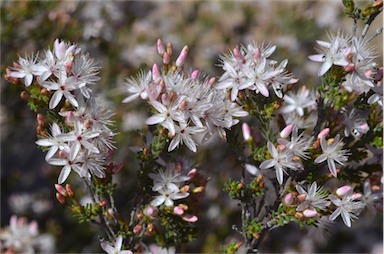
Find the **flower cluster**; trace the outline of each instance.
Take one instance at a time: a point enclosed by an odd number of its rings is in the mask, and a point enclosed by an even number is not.
[[[153,64],[152,71],[142,72],[135,78],[128,78],[126,83],[129,96],[123,100],[124,104],[140,97],[154,108],[154,114],[146,120],[146,124],[151,125],[159,124],[168,130],[172,139],[167,150],[171,151],[181,144],[185,144],[191,151],[196,152],[198,143],[207,141],[210,137],[217,133],[224,139],[226,138],[225,129],[229,129],[240,121],[236,118],[247,116],[249,114],[236,103],[227,98],[225,91],[216,89],[214,78],[210,78],[203,75],[197,69],[189,73],[184,72],[182,68],[189,49],[186,45],[175,62],[171,62],[172,58],[172,46],[169,42],[166,48],[160,39],[157,42],[157,50],[163,61],[163,68],[159,68],[157,64]]]
[[[60,113],[61,117],[51,124],[50,135],[45,131],[40,131],[40,139],[35,143],[40,146],[49,148],[45,158],[49,164],[63,167],[58,178],[58,184],[64,183],[72,170],[79,174],[83,178],[90,178],[90,173],[102,179],[105,175],[105,162],[113,148],[113,138],[114,134],[110,127],[112,123],[110,119],[113,113],[104,106],[101,100],[92,95],[92,91],[88,86],[93,84],[101,78],[97,76],[99,69],[88,55],[80,53],[80,49],[74,45],[56,40],[52,50],[46,50],[43,58],[19,58],[19,63],[14,66],[8,74],[9,78],[24,78],[24,85],[30,87],[35,78],[41,94],[46,95],[49,100],[48,108],[52,110],[61,105]],[[45,121],[43,115],[39,114],[38,119],[39,125],[44,127]],[[66,99],[65,103],[61,103],[63,97]]]
[[[252,90],[266,97],[269,97],[269,88],[272,87],[275,93],[279,98],[283,98],[283,93],[288,85],[296,83],[298,80],[288,73],[285,68],[289,60],[284,60],[276,67],[277,61],[268,58],[275,52],[276,46],[270,45],[260,45],[253,43],[246,46],[235,47],[231,52],[221,57],[222,65],[221,63],[222,68],[225,72],[220,78],[216,87],[218,89],[223,89],[230,92],[231,101],[235,101],[238,96],[239,91],[246,90]]]
[[[283,199],[282,204],[286,207],[288,214],[290,209],[294,208],[296,213],[292,213],[296,219],[304,219],[315,218],[317,223],[322,223],[325,216],[327,220],[334,221],[340,214],[344,223],[347,227],[351,227],[351,223],[362,211],[366,207],[368,208],[378,201],[376,197],[373,202],[363,202],[363,194],[354,192],[351,186],[347,185],[340,187],[332,193],[322,187],[318,187],[317,183],[313,182],[307,189],[303,188],[303,184],[301,183],[295,185],[296,190],[288,193]]]
[[[38,225],[36,221],[27,222],[26,218],[21,217],[19,218],[15,215],[11,217],[9,226],[3,229],[0,229],[0,249],[2,253],[27,253],[46,252],[50,252],[54,251],[54,241],[52,236],[47,234],[40,234],[38,229]]]
[[[363,36],[359,36],[355,35],[351,36],[345,35],[340,32],[336,35],[329,34],[329,42],[322,41],[318,40],[317,43],[322,47],[319,51],[319,54],[308,56],[313,61],[322,62],[321,68],[319,70],[318,75],[322,76],[334,65],[343,67],[347,73],[345,76],[345,80],[342,85],[348,92],[355,92],[359,94],[369,92],[374,86],[374,77],[377,72],[377,65],[374,60],[377,56],[374,49],[369,42],[369,40]]]

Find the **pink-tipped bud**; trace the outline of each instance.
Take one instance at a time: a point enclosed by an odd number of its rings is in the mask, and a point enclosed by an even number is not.
[[[65,158],[69,155],[69,151],[66,149],[59,151],[58,156],[60,158]]]
[[[149,208],[148,206],[145,210],[144,208],[144,214],[147,216],[152,217],[156,215],[157,211],[156,207],[149,206]]]
[[[371,78],[373,75],[373,71],[371,70],[367,70],[366,72],[365,70],[364,76],[367,78]]]
[[[216,79],[217,78],[213,77],[209,79],[208,84],[209,85],[211,86],[215,83]]]
[[[243,122],[242,127],[242,129],[244,141],[248,141],[251,140],[251,131],[249,125],[245,122]]]
[[[352,194],[353,189],[352,188],[351,186],[346,185],[344,186],[343,186],[339,188],[336,190],[336,194],[340,197],[342,197],[346,195]]]
[[[137,234],[141,232],[142,230],[142,226],[139,224],[138,224],[134,227],[133,232],[135,234]]]
[[[68,194],[64,187],[60,186],[62,185],[56,184],[54,185],[56,190],[63,196],[66,197]]]
[[[261,52],[259,48],[256,48],[254,53],[254,57],[255,61],[256,61],[260,60],[261,56]]]
[[[236,47],[237,48],[234,48],[233,52],[234,56],[239,63],[244,63],[245,61],[245,60],[240,50]]]
[[[72,111],[68,112],[67,112],[66,116],[66,120],[69,122],[71,122],[71,123],[75,121],[76,117]]]
[[[307,195],[303,193],[304,194],[301,194],[297,196],[297,200],[301,203],[305,201],[307,196]]]
[[[39,125],[44,125],[45,124],[44,117],[43,115],[39,113],[39,115],[38,113],[36,117],[38,124]]]
[[[286,146],[282,144],[278,144],[277,147],[278,152],[281,152],[285,150],[286,148]]]
[[[361,199],[362,198],[362,194],[360,193],[354,193],[351,197],[352,200]]]
[[[163,64],[165,64],[166,65],[170,63],[170,56],[166,51],[163,55]]]
[[[73,196],[75,195],[73,190],[70,184],[66,184],[65,188],[67,192],[69,197],[71,198],[75,197]]]
[[[166,53],[170,56],[172,56],[173,51],[172,44],[173,43],[169,42],[167,44],[166,50],[165,54]]]
[[[303,215],[308,218],[312,218],[316,216],[317,215],[317,211],[315,210],[307,209],[303,211]]]
[[[67,204],[66,203],[66,201],[64,197],[64,196],[59,193],[56,193],[56,199],[63,205]]]
[[[363,133],[367,133],[369,130],[370,129],[368,124],[366,123],[364,123],[360,125],[355,128],[358,129],[359,132]]]
[[[292,131],[294,126],[293,124],[290,124],[286,126],[280,133],[280,137],[282,138],[286,138],[290,135]]]
[[[187,176],[190,176],[188,177],[192,178],[196,175],[197,171],[197,169],[195,168],[193,169],[192,169],[188,172]]]
[[[184,46],[178,58],[177,57],[176,63],[175,63],[177,67],[182,67],[184,65],[186,58],[188,54],[189,49],[188,46]]]
[[[169,105],[171,101],[170,102],[170,98],[167,93],[163,93],[161,96],[162,104],[166,105],[165,106]]]
[[[195,69],[191,74],[191,78],[192,80],[196,80],[199,74],[199,70],[197,69]]]
[[[355,64],[351,63],[349,64],[348,65],[344,67],[345,71],[351,73],[349,72],[353,72],[355,69]]]
[[[180,208],[182,207],[177,206],[176,207],[175,206],[173,210],[174,214],[175,214],[180,216],[184,214],[184,209]]]
[[[294,195],[292,193],[288,193],[287,196],[286,194],[283,200],[283,202],[285,205],[289,205],[293,204],[294,200]]]
[[[152,68],[152,79],[155,83],[156,82],[159,80],[160,76],[159,68],[158,67],[156,63],[155,63]]]
[[[186,100],[184,100],[180,103],[179,110],[184,111],[187,107],[188,104]]]
[[[185,221],[194,223],[195,222],[198,220],[198,217],[194,215],[193,215],[188,214],[184,216],[183,219]]]
[[[317,137],[320,139],[322,138],[326,138],[330,131],[330,129],[328,128],[323,129],[320,133],[319,133]]]
[[[165,52],[165,47],[161,39],[159,38],[157,41],[156,45],[157,47],[157,51],[160,56],[164,56],[163,55]]]

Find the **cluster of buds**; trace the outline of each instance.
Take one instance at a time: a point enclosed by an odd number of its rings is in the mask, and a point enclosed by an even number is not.
[[[60,204],[65,205],[67,205],[67,199],[74,200],[75,194],[70,184],[66,184],[65,187],[65,188],[62,186],[58,184],[55,184],[55,189],[57,190],[56,197]]]

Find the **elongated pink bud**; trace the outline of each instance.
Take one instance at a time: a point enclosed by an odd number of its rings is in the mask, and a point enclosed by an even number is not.
[[[177,57],[176,63],[175,63],[177,67],[182,67],[184,65],[186,58],[188,54],[189,49],[188,46],[184,46],[178,58]]]
[[[173,51],[172,47],[172,43],[170,42],[167,43],[166,53],[170,56],[172,56]]]
[[[254,58],[256,61],[260,60],[261,56],[261,52],[259,48],[256,48],[254,54]]]
[[[152,80],[156,82],[157,82],[160,77],[160,74],[157,64],[155,63],[152,68]]]
[[[59,193],[56,193],[56,199],[63,205],[67,204],[66,203],[66,201],[64,197],[64,196]]]
[[[139,224],[138,224],[134,227],[133,232],[135,234],[137,234],[141,232],[142,230],[142,226]]]
[[[245,121],[242,125],[242,127],[243,137],[245,141],[249,141],[251,138],[251,131],[249,126]]]
[[[311,218],[316,216],[317,215],[317,211],[315,210],[307,209],[303,211],[303,215],[308,218]]]
[[[198,220],[197,216],[193,215],[190,215],[188,214],[184,216],[183,219],[183,220],[188,222],[192,222],[192,223],[197,221]]]
[[[181,207],[178,206],[174,207],[174,208],[173,212],[177,215],[183,215],[184,213],[184,211]]]
[[[160,56],[164,56],[163,55],[165,52],[165,47],[161,39],[159,38],[157,41],[156,45],[157,47],[157,51]]]
[[[199,72],[199,71],[200,70],[196,69],[192,72],[191,77],[191,79],[195,80],[196,79],[197,79]]]
[[[360,193],[354,193],[351,198],[353,200],[359,199],[362,198],[362,194]]]
[[[292,131],[294,126],[293,124],[290,124],[286,126],[280,133],[280,137],[282,138],[286,138],[290,135]]]
[[[245,60],[240,50],[236,47],[237,48],[234,48],[233,52],[234,56],[239,63],[244,63],[245,61]]]
[[[64,187],[60,186],[62,185],[56,184],[54,185],[56,190],[63,196],[66,197],[68,194]]]
[[[170,104],[170,96],[169,98],[168,94],[164,93],[161,95],[162,103],[163,104],[166,106]]]
[[[194,168],[190,170],[187,175],[188,176],[191,178],[192,178],[196,175],[197,171],[197,170],[198,169]]]
[[[339,188],[336,190],[336,194],[340,197],[344,196],[348,194],[351,194],[353,189],[352,188],[351,186],[346,185],[344,186],[343,186]]]
[[[323,129],[320,133],[319,133],[317,137],[320,139],[323,138],[327,137],[328,133],[329,135],[330,129],[328,128]]]
[[[215,83],[216,79],[217,78],[213,77],[209,79],[208,83],[209,85],[213,85]]]
[[[294,199],[294,195],[292,193],[288,193],[287,196],[286,194],[283,200],[283,202],[285,205],[289,205],[293,204]]]
[[[170,56],[168,52],[165,52],[163,55],[163,64],[169,64],[170,62]]]

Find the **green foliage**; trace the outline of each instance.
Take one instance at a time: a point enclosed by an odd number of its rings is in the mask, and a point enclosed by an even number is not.
[[[241,192],[243,191],[245,186],[244,183],[242,183],[238,181],[232,180],[230,177],[224,184],[224,189],[223,189],[226,193],[227,191],[229,195],[232,199],[236,199],[241,200],[243,196]]]
[[[256,239],[260,237],[260,233],[264,227],[262,222],[258,222],[257,218],[252,219],[254,220],[247,220],[243,229],[245,231],[248,238],[256,238]]]

